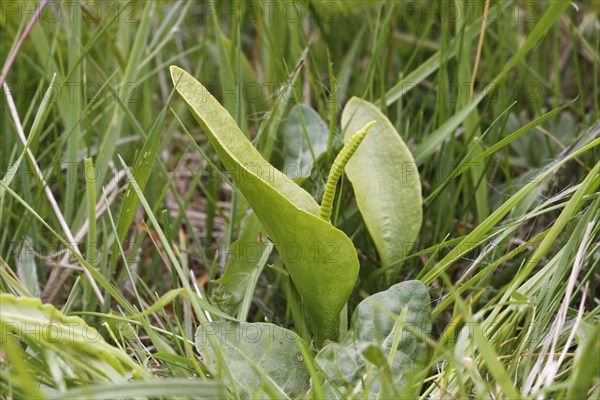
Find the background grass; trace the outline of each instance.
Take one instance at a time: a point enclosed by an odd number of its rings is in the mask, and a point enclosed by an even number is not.
[[[215,319],[241,316],[249,321],[270,321],[293,329],[287,277],[276,254],[259,262],[262,274],[234,307],[215,278],[222,276],[228,252],[239,235],[248,206],[227,177],[222,175],[213,150],[180,101],[171,97],[168,65],[176,64],[191,72],[220,100],[265,157],[280,168],[285,158],[282,131],[291,106],[302,103],[316,109],[330,131],[329,148],[302,185],[320,201],[329,167],[341,145],[340,112],[351,95],[378,103],[416,156],[423,188],[424,223],[416,246],[406,249],[399,281],[417,278],[427,283],[433,300],[434,329],[429,363],[413,373],[403,393],[406,398],[481,398],[498,397],[597,398],[600,394],[598,363],[600,328],[598,317],[599,241],[600,39],[599,2],[501,1],[481,1],[332,1],[285,2],[123,1],[71,2],[3,1],[0,5],[0,21],[3,92],[0,111],[0,237],[1,291],[52,303],[65,314],[81,316],[117,348],[127,353],[140,370],[133,375],[101,373],[101,369],[77,360],[77,352],[33,340],[19,342],[2,334],[0,393],[6,398],[44,397],[100,397],[237,395],[218,384],[226,372],[208,370],[192,347],[193,334],[201,315]],[[343,178],[331,219],[354,240],[361,260],[361,274],[348,312],[365,296],[384,289],[379,259],[354,201],[351,185]],[[126,189],[128,173],[135,175],[138,187]]]

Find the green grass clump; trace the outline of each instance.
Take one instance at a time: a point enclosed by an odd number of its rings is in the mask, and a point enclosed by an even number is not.
[[[0,392],[1,398],[204,398],[208,397],[391,398],[598,398],[600,394],[600,303],[598,299],[600,216],[600,9],[597,2],[443,1],[169,1],[8,1],[0,3],[1,116],[0,123]],[[267,182],[277,168],[286,187],[301,187],[310,206],[328,194],[326,217],[354,246],[361,267],[353,290],[339,318],[338,340],[315,341],[308,325],[306,300],[289,269],[291,256],[268,233],[280,225],[292,232],[301,225],[297,219],[264,223],[268,207],[254,215],[239,180],[245,170],[230,168],[174,89],[169,66],[178,65],[207,87],[266,162],[252,167]],[[418,171],[422,193],[422,225],[415,243],[387,238],[387,256],[382,256],[376,234],[368,228],[369,217],[387,207],[365,213],[358,181],[370,181],[359,164],[328,189],[327,176],[347,137],[341,114],[353,96],[374,105],[406,144],[417,165],[397,165],[387,159],[386,173]],[[324,242],[313,250],[321,257],[335,256]],[[270,358],[275,351],[289,357],[282,365]],[[252,332],[274,340],[251,342]],[[378,201],[400,202],[393,192]],[[378,122],[365,138],[377,134]]]

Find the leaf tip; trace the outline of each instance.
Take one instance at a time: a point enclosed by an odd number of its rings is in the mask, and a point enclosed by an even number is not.
[[[169,68],[172,80],[176,87],[178,82],[181,78],[186,72],[182,68],[175,65],[171,65]]]

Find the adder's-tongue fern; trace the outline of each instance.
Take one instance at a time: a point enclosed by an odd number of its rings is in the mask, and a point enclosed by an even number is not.
[[[377,121],[371,121],[364,126],[363,128],[353,135],[350,139],[344,146],[335,159],[330,171],[321,204],[320,213],[320,217],[326,221],[330,221],[330,219],[337,183],[347,163],[355,152],[365,137],[368,131]]]

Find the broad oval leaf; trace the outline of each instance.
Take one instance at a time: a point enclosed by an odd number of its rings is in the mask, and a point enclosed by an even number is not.
[[[344,339],[345,343],[358,341],[383,344],[386,349],[390,347],[399,317],[403,309],[407,310],[401,326],[404,331],[397,349],[416,362],[426,353],[426,343],[418,337],[419,336],[403,328],[409,327],[426,336],[431,332],[431,314],[429,294],[424,284],[419,279],[395,284],[385,291],[379,292],[363,300],[354,311],[350,329]]]
[[[327,127],[317,112],[310,107],[304,104],[298,104],[293,107],[288,115],[286,123],[283,127],[284,149],[284,165],[283,170],[286,175],[291,178],[309,177],[314,164],[321,154],[327,151],[329,131]]]
[[[345,106],[342,116],[342,124],[345,134],[345,142],[349,140],[353,133],[373,119],[377,122],[366,137],[346,166],[346,173],[353,186],[357,203],[369,232],[379,253],[384,266],[391,265],[405,257],[417,238],[422,222],[422,203],[421,186],[416,164],[411,153],[390,121],[380,110],[371,103],[353,96]],[[396,265],[387,275],[389,281],[395,277],[401,265]]]
[[[420,281],[407,281],[394,285],[387,290],[375,294],[362,301],[355,310],[352,317],[350,329],[342,339],[341,343],[332,343],[324,347],[317,355],[315,360],[325,374],[324,388],[329,398],[345,398],[347,394],[357,389],[368,390],[372,394],[378,393],[382,382],[375,382],[369,389],[361,386],[366,380],[367,367],[366,361],[375,362],[364,355],[365,351],[374,346],[380,348],[389,360],[394,385],[398,388],[406,382],[406,375],[417,366],[427,354],[427,347],[423,337],[431,333],[431,318],[430,299],[425,285]],[[379,364],[383,360],[378,359]]]
[[[298,335],[291,331],[269,323],[244,323],[217,321],[200,325],[196,331],[195,342],[197,350],[201,353],[212,368],[218,370],[218,354],[222,354],[223,360],[232,376],[228,378],[222,373],[222,377],[228,385],[234,387],[234,391],[242,398],[258,398],[274,392],[281,398],[288,396],[294,399],[303,395],[309,390],[310,375],[304,363],[300,346],[306,346]],[[218,344],[219,349],[212,348],[210,337],[215,339],[214,343]]]
[[[182,69],[172,65],[171,72],[174,85],[209,138],[221,160],[232,176],[237,186],[253,209],[280,254],[301,297],[313,338],[318,346],[325,338],[336,339],[339,315],[354,287],[358,274],[359,265],[356,251],[351,240],[341,231],[319,217],[319,207],[312,196],[266,161],[254,147],[239,128],[232,117],[207,90],[204,86]]]

